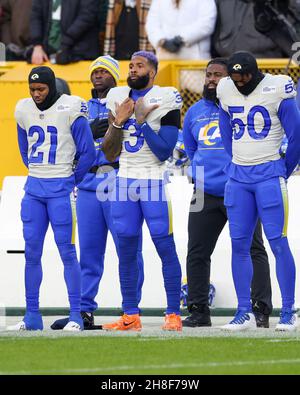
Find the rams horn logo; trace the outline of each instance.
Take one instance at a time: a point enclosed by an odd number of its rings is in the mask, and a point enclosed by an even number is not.
[[[243,67],[239,64],[235,64],[233,67],[233,69],[237,71],[237,70],[241,70],[242,68]]]
[[[37,74],[33,74],[31,77],[32,80],[35,80],[39,78],[39,75]]]

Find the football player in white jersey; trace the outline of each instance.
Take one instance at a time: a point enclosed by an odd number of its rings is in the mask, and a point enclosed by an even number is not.
[[[80,254],[80,263],[82,278],[81,313],[85,329],[101,329],[100,325],[94,325],[94,313],[98,306],[96,299],[100,283],[104,270],[104,262],[108,230],[110,231],[118,253],[118,241],[111,217],[111,201],[107,198],[113,186],[119,166],[118,158],[112,163],[107,161],[102,150],[103,138],[109,126],[108,121],[108,110],[106,106],[106,97],[110,89],[116,86],[120,76],[119,62],[109,56],[101,56],[92,62],[90,66],[90,78],[93,85],[92,96],[88,103],[89,122],[93,135],[96,153],[96,160],[78,187],[76,203],[76,208]],[[139,277],[137,292],[139,301],[141,299],[143,279],[144,279],[142,250],[142,237],[140,237],[138,255]],[[51,326],[52,329],[63,329],[69,318],[63,318],[55,321]],[[111,180],[111,187],[107,180]]]
[[[92,135],[87,118],[87,104],[78,96],[60,95],[56,89],[54,72],[48,67],[36,67],[29,73],[29,86],[31,98],[22,99],[16,104],[15,117],[17,122],[19,149],[24,163],[29,170],[29,174],[24,188],[25,192],[21,207],[21,216],[23,224],[23,233],[25,241],[25,274],[26,312],[22,321],[16,325],[8,328],[10,330],[43,330],[43,322],[39,307],[39,291],[42,278],[42,270],[41,261],[44,239],[50,222],[53,230],[55,239],[64,267],[64,277],[67,288],[70,306],[70,314],[69,321],[63,330],[78,331],[84,328],[80,312],[81,290],[81,275],[75,247],[75,215],[71,199],[71,193],[75,185],[80,182],[95,160],[95,153]],[[74,163],[75,158],[77,162],[76,167]]]
[[[107,104],[113,120],[104,139],[103,149],[108,159],[113,160],[120,153],[120,168],[117,180],[116,200],[112,202],[112,214],[119,240],[120,276],[124,315],[116,322],[104,325],[103,328],[109,330],[142,330],[136,293],[138,276],[137,255],[138,237],[145,219],[157,251],[162,261],[162,268],[167,299],[167,305],[164,330],[182,331],[180,309],[181,267],[178,259],[174,242],[172,226],[172,214],[169,200],[165,197],[164,174],[165,162],[172,153],[177,141],[180,124],[180,109],[182,105],[181,96],[175,88],[154,86],[154,81],[157,71],[158,62],[154,54],[143,51],[133,53],[129,66],[128,86],[111,89],[107,97]]]
[[[229,178],[225,188],[225,204],[228,214],[232,244],[232,263],[233,277],[238,300],[238,308],[234,319],[223,329],[232,330],[243,330],[255,328],[255,321],[252,313],[250,299],[250,287],[252,275],[252,267],[250,253],[250,246],[257,218],[261,219],[266,236],[276,260],[276,272],[282,299],[282,307],[279,321],[275,330],[288,331],[297,330],[297,316],[294,308],[295,292],[295,264],[287,239],[288,202],[286,181],[299,161],[300,155],[300,115],[295,100],[295,89],[292,79],[287,76],[263,74],[259,71],[255,58],[249,52],[238,52],[229,57],[229,76],[221,80],[217,88],[217,94],[221,105],[219,119],[220,131],[225,148],[232,158],[232,162],[226,167]],[[284,159],[279,153],[285,131],[289,143]]]

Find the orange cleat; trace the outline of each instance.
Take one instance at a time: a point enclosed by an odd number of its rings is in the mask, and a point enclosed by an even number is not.
[[[170,314],[167,314],[165,317],[165,323],[162,327],[163,330],[170,331],[182,331],[182,323],[181,316],[174,313]]]
[[[106,324],[102,325],[103,330],[118,331],[141,331],[142,327],[140,316],[137,314],[131,315],[123,314],[119,320],[113,323]]]

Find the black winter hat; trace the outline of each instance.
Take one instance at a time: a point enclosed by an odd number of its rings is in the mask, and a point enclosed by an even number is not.
[[[58,99],[61,95],[57,92],[56,83],[56,78],[54,73],[52,69],[46,66],[42,66],[40,67],[36,67],[32,69],[29,75],[28,80],[29,84],[36,83],[46,84],[49,88],[49,92],[45,100],[41,103],[35,105],[40,109],[38,110],[44,111],[51,107]]]
[[[243,51],[238,51],[240,52],[235,52],[228,60],[228,73],[231,74],[235,73],[244,74],[251,73],[249,74],[255,75],[258,71],[258,67],[257,62],[254,56],[249,52]]]
[[[32,69],[29,75],[28,80],[29,84],[34,83],[40,83],[47,84],[50,88],[55,85],[55,75],[52,69],[46,66],[42,66],[40,67],[36,67]]]

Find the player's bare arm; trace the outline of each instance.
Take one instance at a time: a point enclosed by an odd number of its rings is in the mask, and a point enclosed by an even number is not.
[[[117,156],[120,154],[122,146],[122,141],[123,137],[122,128],[124,124],[132,115],[134,111],[134,103],[131,98],[127,98],[119,105],[117,102],[115,105],[115,110],[116,114],[114,118],[110,112],[109,118],[109,122],[110,126],[104,138],[103,147],[103,151],[105,154],[107,159],[112,162],[116,160]]]
[[[140,124],[144,123],[147,117],[151,112],[159,107],[159,105],[146,106],[146,105],[143,98],[140,98],[136,101],[134,110],[137,123]]]

